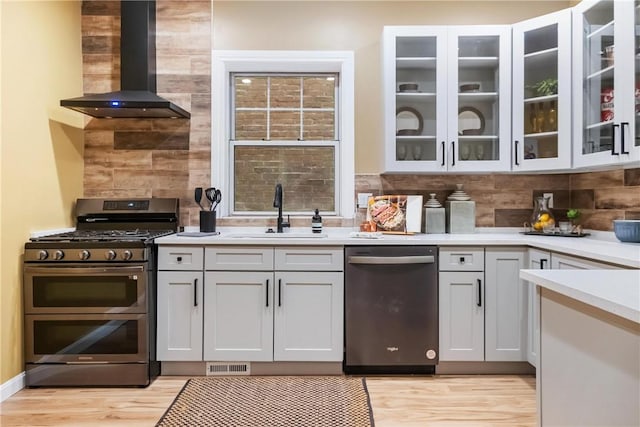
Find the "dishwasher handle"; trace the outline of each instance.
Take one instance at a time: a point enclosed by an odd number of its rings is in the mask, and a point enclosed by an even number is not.
[[[435,263],[435,256],[358,256],[348,256],[348,264],[373,264],[377,265],[420,264],[430,264]]]

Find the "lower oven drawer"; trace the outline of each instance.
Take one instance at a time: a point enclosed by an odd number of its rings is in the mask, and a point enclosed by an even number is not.
[[[25,315],[25,362],[30,363],[140,363],[149,362],[149,332],[146,314],[92,314],[80,315]]]

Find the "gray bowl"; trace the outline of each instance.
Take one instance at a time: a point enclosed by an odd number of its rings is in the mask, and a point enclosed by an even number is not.
[[[616,238],[622,242],[640,243],[640,220],[614,220],[613,223],[614,227],[614,231]]]

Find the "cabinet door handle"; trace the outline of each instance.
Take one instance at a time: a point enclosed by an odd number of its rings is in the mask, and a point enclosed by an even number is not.
[[[267,278],[266,283],[266,307],[269,307],[269,281]]]
[[[549,260],[545,259],[541,259],[540,262],[540,269],[545,269],[545,263]]]
[[[280,308],[282,300],[281,291],[281,287],[282,283],[280,278],[278,281],[278,305]]]
[[[194,280],[194,307],[197,307],[198,305],[197,290],[197,286],[198,280],[196,277]]]
[[[477,306],[480,307],[482,306],[482,283],[481,279],[477,279],[478,290],[477,301]]]
[[[620,125],[616,124],[612,124],[612,131],[611,129],[612,134],[611,138],[612,142],[611,151],[611,155],[619,155],[619,153],[615,151],[615,134],[616,128]]]
[[[442,142],[442,161],[441,166],[445,167],[445,162],[446,144],[444,140]]]
[[[621,122],[620,130],[621,150],[621,154],[629,154],[629,152],[625,150],[625,126],[629,126],[629,122]]]
[[[455,166],[455,141],[452,141],[452,166]]]
[[[515,140],[515,144],[514,155],[515,165],[518,166],[519,166],[518,155],[518,149],[519,141],[517,140]]]

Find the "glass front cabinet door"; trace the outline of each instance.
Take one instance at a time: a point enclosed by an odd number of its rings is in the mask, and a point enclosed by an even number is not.
[[[385,27],[383,37],[384,76],[385,158],[385,167],[386,171],[409,172],[446,169],[444,162],[443,142],[446,138],[446,29],[434,27]]]
[[[383,36],[385,129],[385,171],[390,172],[501,171],[510,169],[510,76],[511,58],[510,26],[393,26],[385,27]]]
[[[571,9],[561,11],[518,23],[513,25],[513,105],[512,120],[513,126],[512,167],[514,171],[547,170],[568,169],[571,165]]]
[[[573,62],[575,79],[574,84],[574,166],[582,167],[629,163],[640,161],[640,141],[638,133],[638,113],[640,109],[639,60],[639,29],[640,4],[638,0],[604,0],[596,1],[584,0],[573,8],[574,53]]]
[[[448,127],[446,149],[447,170],[465,172],[504,171],[510,169],[511,104],[511,26],[453,26],[448,28],[448,62],[447,73]]]

